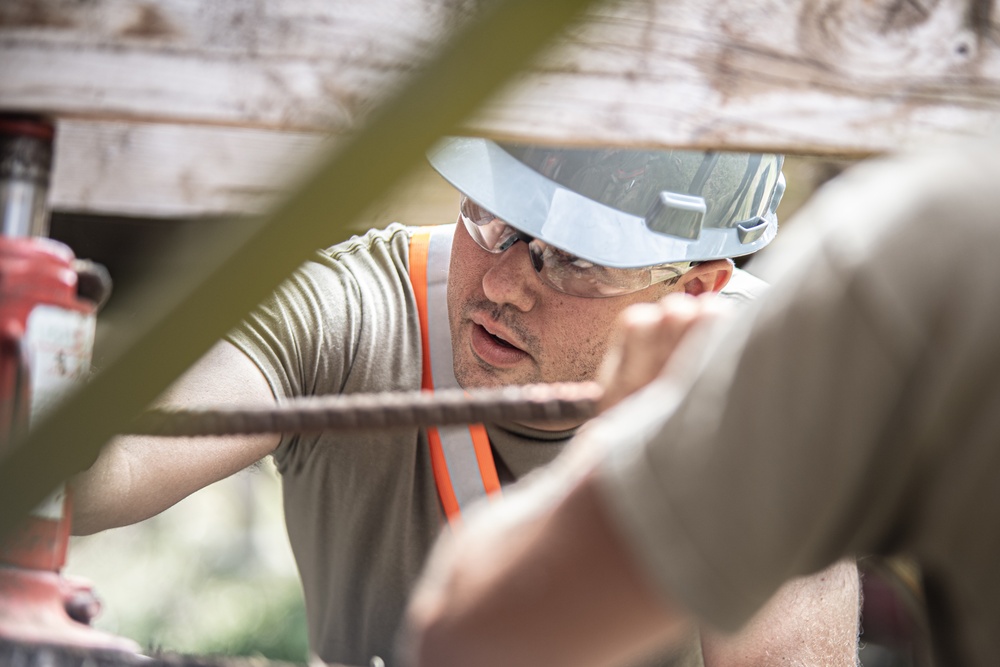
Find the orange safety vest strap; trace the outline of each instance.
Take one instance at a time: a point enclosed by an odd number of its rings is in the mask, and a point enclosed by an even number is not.
[[[428,391],[459,386],[454,374],[450,327],[447,308],[447,280],[454,224],[423,228],[412,233],[410,245],[410,279],[413,287],[420,322],[423,366],[422,389]],[[490,443],[484,425],[428,427],[427,431],[432,467],[438,492],[449,522],[459,522],[462,508],[483,497],[501,491]]]
[[[484,424],[470,424],[469,429],[476,454],[480,475],[487,496],[501,492],[501,488],[490,442]]]
[[[427,270],[428,248],[430,236],[429,231],[421,230],[411,235],[409,253],[409,275],[417,306],[421,339],[422,361],[422,388],[433,387],[428,339],[428,329],[426,304],[427,300]]]

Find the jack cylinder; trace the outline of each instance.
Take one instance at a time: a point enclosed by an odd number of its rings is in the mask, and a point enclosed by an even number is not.
[[[0,117],[0,235],[7,237],[46,237],[49,231],[47,199],[53,154],[54,126],[45,120],[28,116],[15,116],[9,115]]]
[[[47,196],[55,125],[42,118],[0,115],[0,339],[0,462],[33,423],[85,378],[89,370],[96,324],[96,310],[104,297],[81,298],[79,272],[86,272],[87,263],[78,261],[68,246],[48,238]],[[71,496],[65,483],[30,514],[13,534],[0,541],[0,637],[27,642],[91,647],[136,652],[136,643],[91,629],[88,622],[100,606],[87,585],[70,582],[61,575],[70,538]],[[94,283],[92,274],[85,283]]]
[[[0,362],[0,426],[10,442],[85,377],[89,369],[96,320],[95,305],[77,297],[77,274],[73,267],[74,257],[69,248],[51,238],[0,238],[0,335],[2,339]],[[35,510],[20,533],[0,544],[0,563],[56,571],[64,564],[69,532],[69,496],[61,489]]]

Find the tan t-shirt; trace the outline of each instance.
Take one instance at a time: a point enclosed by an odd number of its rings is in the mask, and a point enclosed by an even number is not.
[[[735,629],[788,578],[814,572],[851,553],[908,553],[920,560],[940,665],[994,665],[1000,655],[1000,325],[1000,223],[1000,145],[983,141],[960,151],[858,168],[825,189],[798,217],[783,251],[770,256],[777,270],[770,293],[739,320],[717,327],[701,373],[688,346],[673,374],[589,426],[587,437],[611,446],[600,476],[609,506],[643,566],[668,595],[718,626]]]
[[[287,528],[304,587],[311,650],[325,661],[366,666],[375,654],[388,659],[408,594],[444,521],[430,465],[425,433],[419,428],[348,434],[284,434],[274,457],[282,477]],[[421,358],[418,319],[408,275],[409,229],[395,224],[318,253],[228,337],[260,367],[277,397],[416,390],[420,388]],[[571,432],[549,434],[527,428],[487,427],[500,466],[515,477],[554,458]]]

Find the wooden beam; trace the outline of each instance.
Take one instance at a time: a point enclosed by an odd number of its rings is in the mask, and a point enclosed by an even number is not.
[[[120,215],[148,218],[198,218],[265,214],[305,178],[331,147],[330,136],[314,133],[206,126],[71,120],[63,120],[58,123],[56,156],[50,195],[51,208],[59,212]],[[376,202],[356,224],[364,229],[399,221],[411,224],[438,224],[455,219],[459,194],[425,162],[386,199]]]
[[[462,17],[454,3],[395,0],[368,3],[303,0],[246,2],[242,0],[97,0],[69,4],[60,0],[6,0],[0,7],[0,97],[5,108],[109,120],[127,119],[148,122],[214,124],[289,130],[341,132],[356,128],[358,119],[418,62],[426,62],[432,49]]]
[[[548,139],[561,142],[589,136],[600,142],[773,150],[794,153],[859,156],[902,148],[943,136],[991,133],[1000,126],[1000,56],[996,40],[997,24],[993,11],[970,12],[973,2],[951,0],[929,3],[888,0],[815,0],[755,2],[682,0],[678,2],[633,0],[599,10],[497,106],[485,108],[474,122],[477,129],[497,134],[514,134],[519,126],[535,127]]]
[[[0,109],[48,113],[61,119],[53,202],[61,210],[169,216],[257,212],[285,188],[291,174],[317,154],[324,137],[331,142],[354,130],[405,75],[432,55],[436,44],[470,16],[477,3],[448,0],[290,0],[248,3],[241,0],[91,0],[84,4],[56,0],[8,0],[0,5]],[[945,136],[994,134],[1000,127],[1000,33],[994,3],[981,1],[811,0],[745,3],[738,0],[626,0],[594,9],[515,82],[466,121],[463,131],[492,137],[575,144],[611,144],[763,150],[854,158],[916,145]],[[503,59],[505,45],[484,45]]]
[[[58,124],[50,202],[54,210],[166,218],[254,214],[264,212],[304,176],[328,148],[324,134],[231,127],[97,121],[61,120]]]
[[[1000,62],[993,4],[969,0],[901,3],[895,0],[821,0],[744,3],[737,0],[628,0],[595,10],[512,88],[468,123],[469,132],[564,142],[600,142],[764,148],[786,151],[855,154],[889,150],[941,134],[977,134],[997,129],[1000,104]],[[371,107],[413,66],[427,60],[440,38],[467,17],[475,3],[446,0],[374,0],[370,2],[297,0],[247,3],[240,0],[92,0],[84,4],[52,0],[7,0],[0,10],[0,106],[72,117],[341,133],[355,129]],[[483,45],[503,57],[503,45]]]

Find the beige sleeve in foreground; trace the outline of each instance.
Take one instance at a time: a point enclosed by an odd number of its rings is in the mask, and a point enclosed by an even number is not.
[[[987,294],[979,278],[967,271],[948,271],[979,255],[986,260],[992,251],[977,247],[960,226],[968,220],[986,220],[985,211],[955,217],[949,205],[981,206],[960,193],[975,186],[975,167],[963,156],[944,166],[936,159],[864,169],[830,190],[808,211],[817,227],[802,248],[785,247],[789,267],[762,300],[714,335],[718,345],[689,392],[678,374],[667,375],[593,424],[585,436],[613,444],[599,474],[608,505],[640,563],[663,593],[724,630],[743,623],[787,578],[815,572],[843,556],[883,545],[908,485],[928,462],[912,446],[941,392],[924,357],[931,345],[956,348],[949,340],[933,340],[942,313],[972,312]],[[920,193],[909,199],[892,193]]]

